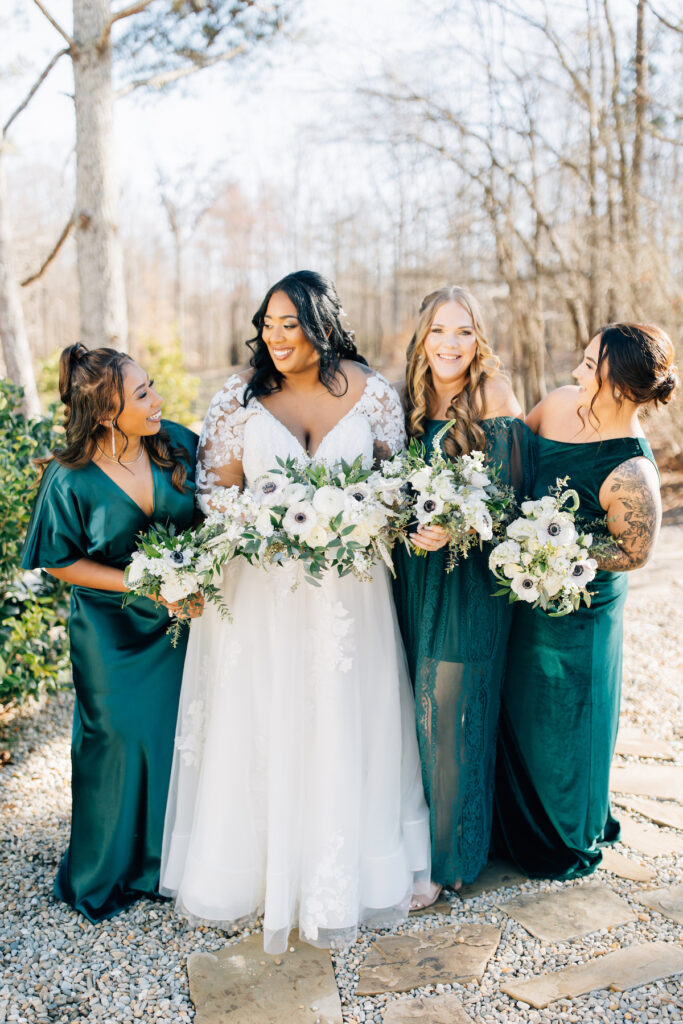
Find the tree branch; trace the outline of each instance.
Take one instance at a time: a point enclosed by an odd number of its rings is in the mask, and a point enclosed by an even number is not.
[[[54,28],[65,39],[70,49],[73,45],[73,40],[46,9],[40,0],[33,0],[34,3]]]
[[[5,135],[12,123],[27,106],[32,98],[38,90],[60,58],[70,52],[68,48],[64,48],[55,54],[23,100],[10,116],[4,125],[0,134]]]
[[[54,259],[71,232],[74,222],[74,216],[73,214],[65,226],[59,238],[37,272],[28,277],[20,282],[22,287],[26,287],[40,278]]]
[[[112,15],[109,24],[109,28],[116,22],[136,14],[140,13],[153,3],[156,0],[138,0],[138,2],[132,4],[120,10]]]
[[[154,75],[144,79],[140,79],[129,83],[121,88],[116,94],[117,99],[122,98],[139,88],[150,87],[159,89],[173,82],[219,63],[233,59],[245,51],[247,44],[241,44],[232,50],[209,59],[199,61],[190,65]]]
[[[652,13],[658,21],[662,23],[665,27],[680,34],[683,34],[683,23],[676,24],[669,21],[654,8],[650,0],[648,0],[648,5]]]

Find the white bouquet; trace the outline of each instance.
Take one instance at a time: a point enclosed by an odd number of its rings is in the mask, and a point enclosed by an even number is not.
[[[326,571],[334,570],[340,577],[352,573],[362,580],[371,580],[371,566],[379,557],[392,571],[391,548],[400,531],[401,516],[406,502],[404,481],[388,462],[378,471],[364,469],[360,456],[350,465],[343,461],[331,466],[321,463],[304,464],[291,459],[277,461],[277,466],[257,480],[249,497],[259,506],[240,539],[239,553],[253,561],[266,565],[296,561],[300,563],[308,580],[316,583]]]
[[[413,491],[411,502],[412,519],[420,526],[439,525],[447,531],[449,553],[446,570],[451,571],[460,556],[466,557],[471,547],[493,539],[494,535],[501,532],[514,498],[512,489],[499,483],[494,469],[486,463],[485,453],[477,450],[454,458],[445,457],[439,442],[451,425],[450,420],[437,434],[432,443],[431,459],[427,458],[424,444],[412,438],[407,453],[394,457],[393,461],[400,465]],[[425,555],[423,549],[413,548],[414,553]]]
[[[223,613],[227,613],[217,588],[212,581],[221,564],[219,555],[211,550],[210,543],[216,527],[204,525],[195,530],[177,532],[173,524],[167,527],[157,524],[140,537],[138,546],[124,572],[124,583],[129,589],[124,598],[124,605],[137,597],[145,596],[179,605],[179,612],[171,617],[169,629],[173,646],[177,645],[181,624],[189,618],[187,611],[194,595],[201,594],[205,599],[218,604]]]
[[[574,515],[580,505],[576,490],[564,489],[568,480],[558,479],[554,488],[539,500],[522,502],[521,509],[523,514],[507,525],[505,540],[492,549],[489,558],[489,567],[501,585],[495,596],[507,594],[511,602],[524,601],[542,609],[553,616],[565,615],[577,609],[582,599],[588,607],[592,601],[587,586],[595,577],[598,562],[590,555],[594,542],[592,533],[579,532]]]

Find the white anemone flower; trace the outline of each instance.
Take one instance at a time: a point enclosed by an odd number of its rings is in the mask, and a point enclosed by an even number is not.
[[[549,543],[555,546],[565,546],[574,542],[577,535],[572,519],[564,514],[553,511],[542,514],[535,522],[537,537],[541,543]]]
[[[594,579],[597,569],[597,561],[592,558],[587,558],[581,561],[574,562],[571,566],[565,582],[572,589],[578,590],[583,588]]]
[[[536,577],[526,573],[522,573],[512,578],[511,583],[511,588],[517,597],[523,601],[530,603],[534,602],[539,598],[538,580]]]
[[[283,519],[282,525],[288,534],[301,538],[302,540],[306,540],[309,532],[317,525],[318,519],[314,508],[311,502],[307,501],[299,501],[292,504],[288,509]]]
[[[324,485],[317,490],[312,499],[312,503],[317,513],[329,519],[333,518],[343,511],[345,504],[345,494],[343,489],[327,485]]]
[[[493,525],[491,516],[487,509],[483,509],[475,515],[475,528],[483,540],[491,540],[493,536]]]
[[[254,492],[257,499],[262,503],[269,506],[273,506],[278,504],[287,485],[286,478],[282,475],[271,473],[266,473],[256,481]]]
[[[427,523],[434,517],[440,514],[444,511],[445,504],[444,500],[435,494],[423,494],[419,496],[415,506],[417,519],[421,523]]]
[[[344,490],[345,504],[350,504],[354,503],[361,504],[372,495],[372,488],[365,482],[361,482],[346,487]]]
[[[174,549],[164,551],[163,556],[163,561],[168,565],[175,569],[181,569],[190,564],[194,556],[194,549],[191,547],[183,548],[179,543]]]

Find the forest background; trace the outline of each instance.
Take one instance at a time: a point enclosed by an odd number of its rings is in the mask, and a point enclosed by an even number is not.
[[[422,296],[445,283],[467,284],[483,302],[492,340],[527,410],[550,389],[567,381],[583,347],[602,323],[632,319],[659,323],[678,341],[682,319],[683,26],[674,0],[112,0],[4,0],[0,12],[0,334],[5,382],[0,382],[0,446],[6,453],[0,497],[0,705],[52,685],[66,667],[64,588],[49,579],[28,584],[18,566],[36,476],[30,459],[54,444],[54,423],[36,419],[56,397],[57,353],[76,340],[128,349],[158,379],[169,417],[197,422],[231,367],[246,364],[252,315],[269,285],[292,269],[315,268],[335,281],[360,350],[395,382],[402,378],[405,350]],[[683,403],[678,402],[646,424],[662,471],[666,521],[683,521]]]

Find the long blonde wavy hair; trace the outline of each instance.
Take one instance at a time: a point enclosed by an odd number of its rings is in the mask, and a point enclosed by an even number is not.
[[[415,331],[407,349],[407,367],[404,397],[408,436],[419,438],[423,436],[430,409],[436,405],[436,394],[432,380],[432,375],[425,351],[425,343],[437,311],[444,303],[455,302],[471,316],[476,338],[475,355],[468,369],[467,381],[461,391],[452,397],[446,416],[456,421],[444,438],[444,452],[452,457],[485,447],[485,435],[480,424],[485,412],[485,382],[499,373],[500,361],[493,352],[487,338],[481,310],[476,299],[466,288],[454,285],[444,287],[426,296],[422,302]]]

